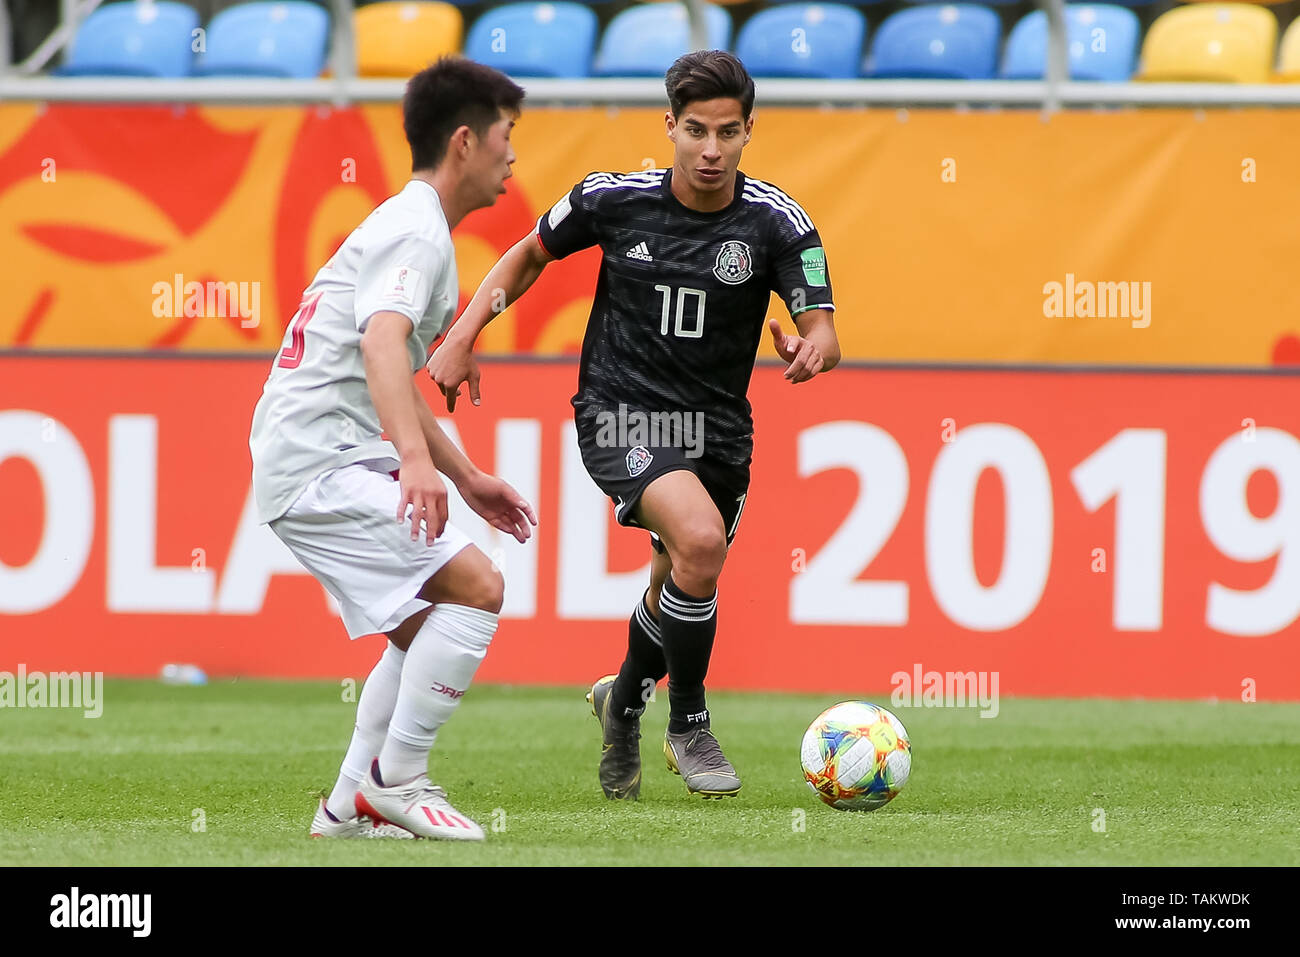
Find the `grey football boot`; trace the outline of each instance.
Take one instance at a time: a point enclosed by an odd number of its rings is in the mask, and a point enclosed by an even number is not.
[[[737,795],[743,785],[734,768],[724,755],[717,740],[708,727],[700,727],[681,734],[665,733],[664,753],[669,771],[681,776],[689,792],[706,798],[719,798]]]
[[[640,717],[622,718],[610,714],[610,702],[616,675],[608,675],[595,682],[585,699],[591,704],[592,712],[602,726],[602,752],[599,768],[599,780],[605,796],[613,800],[637,800],[641,784],[640,731]]]

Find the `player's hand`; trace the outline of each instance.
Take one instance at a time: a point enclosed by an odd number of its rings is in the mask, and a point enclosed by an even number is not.
[[[824,368],[824,359],[815,344],[809,340],[797,335],[788,335],[782,332],[780,321],[775,318],[769,318],[769,329],[773,336],[775,349],[779,356],[790,363],[783,376],[795,384],[812,378]]]
[[[508,533],[522,544],[531,537],[531,526],[538,525],[535,513],[527,501],[504,480],[488,474],[480,472],[457,486],[467,504],[496,529]]]
[[[480,405],[479,370],[471,350],[450,341],[444,341],[434,352],[426,364],[427,371],[445,398],[449,412],[454,412],[461,384],[468,383],[470,400],[476,406]]]
[[[398,524],[404,523],[410,510],[412,542],[418,540],[421,523],[425,526],[427,547],[443,534],[448,518],[447,490],[441,477],[431,462],[426,459],[400,463],[399,479],[402,499],[396,517]]]

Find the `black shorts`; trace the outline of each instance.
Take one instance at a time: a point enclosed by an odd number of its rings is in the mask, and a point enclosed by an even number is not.
[[[745,502],[749,480],[749,469],[719,462],[704,456],[692,456],[686,448],[670,446],[620,446],[598,441],[598,430],[580,415],[577,419],[578,443],[583,463],[594,482],[613,501],[615,517],[620,526],[643,528],[636,518],[640,497],[651,482],[662,475],[675,470],[688,470],[696,475],[721,514],[729,546],[734,539]],[[665,550],[657,536],[651,531],[652,546],[661,554]]]

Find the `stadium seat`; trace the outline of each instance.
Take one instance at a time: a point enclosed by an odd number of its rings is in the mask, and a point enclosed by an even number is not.
[[[1286,82],[1300,82],[1300,19],[1297,19],[1288,27],[1283,36],[1280,46],[1277,79]]]
[[[1277,38],[1277,19],[1271,11],[1262,7],[1237,3],[1199,3],[1169,10],[1152,23],[1142,48],[1142,64],[1137,79],[1151,81],[1228,82],[1261,83],[1269,82]]]
[[[482,15],[471,28],[465,49],[466,57],[494,67],[512,76],[589,77],[598,25],[596,15],[586,6],[569,2],[529,2],[510,4],[495,8]]]
[[[691,49],[689,20],[684,4],[674,2],[649,4],[630,8],[619,13],[610,21],[600,42],[593,73],[603,76],[661,76],[677,57]],[[724,9],[712,4],[705,4],[708,49],[729,49],[732,27],[730,17]]]
[[[1137,16],[1130,9],[1111,5],[1070,4],[1065,7],[1070,80],[1124,82],[1130,81],[1134,71],[1140,27]],[[1046,71],[1048,36],[1046,14],[1041,10],[1030,13],[1020,20],[1011,31],[1004,56],[1001,76],[1006,79],[1042,79]]]
[[[284,2],[251,2],[228,8],[213,17],[207,31],[207,51],[199,57],[195,71],[205,75],[233,75],[290,78],[313,78],[319,76],[325,62],[329,29],[329,16],[321,6],[301,0],[284,0]]]
[[[875,34],[864,69],[864,75],[879,78],[991,79],[995,74],[1001,24],[998,15],[987,7],[968,4],[916,6],[900,10],[887,18]]]
[[[172,2],[142,2],[131,1],[107,4],[94,11],[79,26],[65,64],[53,72],[58,75],[105,75],[173,78],[191,75],[193,67],[193,31],[200,25],[197,11],[183,4]]]
[[[866,29],[866,20],[860,12],[850,7],[836,4],[802,3],[769,8],[753,15],[740,32],[735,53],[753,75],[779,77],[849,78],[857,77]]]
[[[454,5],[442,2],[381,2],[358,8],[354,16],[358,76],[408,77],[424,68],[440,56],[460,51],[464,28],[462,15]]]

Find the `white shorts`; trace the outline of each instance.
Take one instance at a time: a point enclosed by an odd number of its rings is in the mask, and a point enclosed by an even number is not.
[[[396,516],[401,496],[399,483],[386,468],[391,462],[363,462],[324,472],[311,482],[285,514],[269,525],[307,570],[338,600],[350,639],[392,630],[412,615],[432,605],[416,596],[424,583],[472,541],[450,523],[432,545],[427,545],[423,528],[417,540],[412,542],[410,521],[398,525]]]

